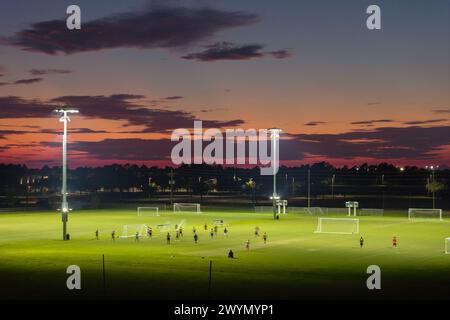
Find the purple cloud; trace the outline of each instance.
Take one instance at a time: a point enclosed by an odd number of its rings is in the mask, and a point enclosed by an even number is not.
[[[261,20],[257,15],[238,11],[225,11],[207,8],[194,8],[159,6],[154,6],[149,9],[136,12],[117,14],[83,23],[82,29],[74,32],[67,29],[65,20],[50,20],[32,24],[30,28],[21,30],[5,40],[9,45],[18,47],[23,50],[55,55],[60,53],[69,54],[115,48],[138,48],[142,49],[165,48],[184,48],[193,45],[210,38],[220,31],[236,27],[251,25]]]
[[[32,69],[28,71],[30,72],[29,73],[34,76],[39,76],[51,74],[68,74],[73,72],[71,70],[61,69]]]
[[[15,81],[14,84],[31,84],[42,81],[44,79],[42,78],[31,78],[27,79],[23,79]]]
[[[228,42],[219,42],[214,44],[206,46],[206,50],[196,53],[192,53],[182,56],[183,59],[200,61],[204,62],[208,62],[222,60],[247,60],[257,58],[259,58],[270,55],[278,59],[282,59],[287,57],[290,55],[285,50],[270,52],[261,52],[264,46],[259,44],[254,44],[238,45]]]

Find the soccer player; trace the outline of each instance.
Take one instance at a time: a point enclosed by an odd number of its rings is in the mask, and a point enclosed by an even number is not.
[[[114,242],[115,240],[115,230],[113,230],[111,234],[111,238]]]
[[[228,258],[234,258],[234,254],[232,250],[230,250],[228,254]]]
[[[392,240],[392,244],[394,248],[397,248],[397,240],[396,236],[393,236]]]
[[[136,232],[135,235],[135,242],[139,242],[139,232]]]
[[[179,236],[180,236],[179,230],[176,230],[176,240],[179,240]]]
[[[216,226],[218,225],[214,226],[214,232],[217,236],[218,229],[218,226]]]
[[[207,231],[208,227],[206,223],[204,225],[204,230]]]
[[[211,229],[210,234],[211,239],[213,239],[214,235],[214,231],[215,230]]]
[[[166,237],[167,243],[168,244],[170,244],[171,237],[169,232],[168,232]]]
[[[267,238],[267,234],[268,233],[264,232],[263,237],[264,244],[266,244]]]
[[[228,230],[226,226],[224,229],[224,234],[227,238],[228,234]]]
[[[97,240],[99,240],[99,232],[98,228],[95,232],[96,241]]]
[[[257,225],[255,228],[255,233],[254,231],[255,237],[257,237],[259,236],[259,228]]]
[[[359,242],[360,244],[360,248],[363,248],[364,243],[364,239],[361,235]]]
[[[180,236],[183,237],[183,229],[180,225],[179,232]]]
[[[194,241],[197,245],[198,237],[197,233],[194,233]]]
[[[152,228],[150,227],[147,229],[147,233],[148,237],[152,238]]]
[[[247,240],[246,242],[246,246],[247,252],[249,250],[250,246],[250,240]]]

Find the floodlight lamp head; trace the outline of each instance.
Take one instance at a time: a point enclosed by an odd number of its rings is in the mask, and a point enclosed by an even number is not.
[[[277,128],[271,128],[267,130],[271,133],[271,137],[279,137],[279,136],[282,131],[281,129]]]
[[[79,110],[65,106],[61,107],[60,109],[56,109],[55,112],[65,114],[74,113],[72,114],[77,113],[79,113]]]

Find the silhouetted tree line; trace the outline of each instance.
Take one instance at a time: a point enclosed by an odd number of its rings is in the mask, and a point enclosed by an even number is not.
[[[99,167],[80,167],[68,171],[68,189],[71,194],[85,194],[114,193],[120,196],[125,193],[137,193],[149,198],[169,193],[198,195],[200,199],[209,194],[223,194],[247,196],[255,204],[261,199],[266,199],[272,192],[273,176],[261,176],[259,168],[224,167],[219,165],[184,165],[174,168],[147,167],[130,164],[122,165],[115,164]],[[324,161],[316,164],[280,168],[277,175],[277,184],[278,192],[283,198],[306,197],[309,193],[312,198],[323,197],[331,198],[352,195],[362,195],[391,196],[428,196],[433,192],[442,198],[448,198],[450,177],[450,169],[433,169],[410,167],[400,168],[388,163],[373,165],[363,164],[359,166],[337,168]],[[28,168],[24,165],[0,164],[0,195],[3,203],[13,203],[14,199],[56,195],[60,192],[61,182],[61,168],[44,166],[40,169]]]

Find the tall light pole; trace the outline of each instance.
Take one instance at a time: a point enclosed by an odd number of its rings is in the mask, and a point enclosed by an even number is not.
[[[273,216],[275,220],[277,218],[276,201],[280,198],[277,196],[276,187],[276,174],[278,170],[278,166],[277,159],[276,155],[278,154],[277,147],[277,143],[279,139],[280,133],[282,130],[278,128],[272,128],[268,130],[271,134],[272,154],[273,179],[273,193],[272,198],[273,212]]]
[[[63,132],[63,137],[62,146],[63,150],[62,155],[62,188],[61,193],[62,195],[61,210],[63,226],[63,240],[67,240],[67,225],[69,208],[67,200],[67,127],[70,120],[68,114],[74,114],[80,111],[66,107],[61,108],[54,111],[62,115],[58,121],[63,122],[64,127]]]
[[[308,208],[310,208],[311,202],[311,187],[310,189],[311,183],[310,166],[309,164],[308,166],[308,178],[307,176],[308,184],[308,193],[307,204]]]

